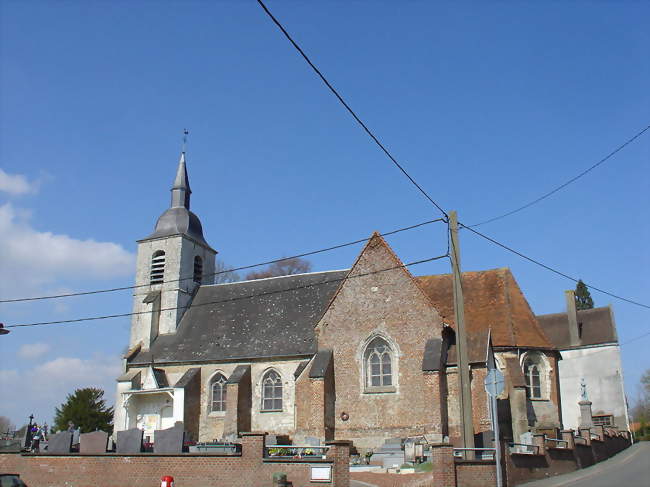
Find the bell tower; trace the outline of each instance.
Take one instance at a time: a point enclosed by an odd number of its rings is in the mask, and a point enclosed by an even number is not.
[[[190,209],[190,198],[191,192],[187,170],[185,149],[181,153],[175,178],[171,190],[171,205],[159,218],[152,234],[138,242],[134,299],[131,328],[130,349],[141,343],[143,350],[148,350],[159,335],[174,334],[186,309],[190,304],[200,285],[213,283],[214,279],[216,251],[205,241],[199,218]]]

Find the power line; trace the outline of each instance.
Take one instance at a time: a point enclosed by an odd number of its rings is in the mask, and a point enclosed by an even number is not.
[[[327,87],[370,137],[392,162],[429,201],[447,218],[447,214],[428,194],[414,179],[380,141],[360,118],[332,85],[310,59],[282,25],[261,0],[256,0],[265,12],[304,59]]]
[[[304,257],[338,249],[357,244],[367,241],[370,238],[363,238],[354,241],[336,245],[321,249],[263,262],[220,271],[205,275],[204,277],[213,277],[217,275],[244,270],[280,262],[291,259]],[[113,292],[125,290],[141,288],[150,286],[150,284],[143,284],[139,285],[127,286],[113,288],[54,295],[31,297],[0,300],[0,303],[10,303],[54,299]],[[443,221],[442,217],[437,219],[430,220],[380,234],[383,237],[414,229],[420,227],[433,223]],[[194,276],[170,280],[165,280],[157,284],[177,282],[194,279]]]
[[[378,139],[353,110],[305,53],[297,43],[261,0],[256,0],[265,12],[328,88],[363,129],[389,158],[411,182],[445,217],[445,221],[448,223],[448,215],[407,172]],[[459,222],[460,226],[474,232],[493,243],[522,257],[544,268],[576,282],[575,278],[554,269],[521,253],[514,250],[509,247],[474,230],[469,227],[485,224],[504,217],[522,210],[550,196],[586,174],[610,158],[648,130],[650,126],[648,126],[634,136],[591,167],[565,183],[532,202],[511,212],[471,226],[464,225]],[[613,294],[590,285],[593,289],[621,300],[643,307],[650,308],[650,306]]]
[[[470,231],[496,245],[525,259],[543,268],[577,283],[579,279],[566,274],[526,255],[470,227],[459,222],[460,226]],[[650,305],[638,302],[615,294],[587,283],[585,283],[589,288],[623,301],[645,308],[650,309]]]
[[[341,282],[352,279],[412,266],[442,259],[449,256],[446,254],[439,256],[433,257],[391,267],[369,272],[327,280],[319,283],[310,284],[284,289],[260,293],[197,304],[190,304],[186,306],[163,308],[156,310],[161,312],[217,304],[270,295],[328,284],[334,282]],[[93,321],[133,316],[137,315],[150,314],[155,311],[150,311],[146,311],[88,317],[66,320],[9,325],[4,328],[28,327],[52,325]],[[227,285],[232,285],[237,283],[232,283]]]
[[[476,224],[470,225],[470,227],[475,227],[493,222],[514,214],[530,207],[549,197],[574,182],[605,162],[628,145],[638,138],[650,129],[650,125],[648,125],[634,136],[618,147],[596,163],[569,180],[557,187],[534,200],[520,207],[508,212]]]

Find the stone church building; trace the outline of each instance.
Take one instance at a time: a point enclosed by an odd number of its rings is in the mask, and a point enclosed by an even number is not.
[[[213,284],[216,252],[204,237],[200,220],[190,209],[190,187],[183,153],[171,192],[171,205],[158,220],[153,233],[138,242],[136,278],[129,350],[124,359],[124,372],[117,380],[115,431],[138,427],[155,442],[154,431],[181,421],[195,442],[231,438],[242,431],[262,431],[291,437],[296,444],[308,437],[352,440],[360,448],[375,448],[389,438],[425,435],[439,441],[448,435],[455,444],[461,439],[451,275],[413,276],[379,234],[372,235],[351,268],[224,284]],[[562,421],[558,385],[558,352],[543,332],[511,272],[504,268],[463,274],[475,433],[491,430],[487,398],[484,388],[488,331],[492,339],[498,365],[506,377],[506,386],[498,404],[503,433],[516,441],[523,432],[559,427]]]

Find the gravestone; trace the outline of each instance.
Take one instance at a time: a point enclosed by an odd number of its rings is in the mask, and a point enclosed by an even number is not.
[[[68,454],[71,452],[72,440],[73,432],[63,431],[65,432],[60,432],[54,435],[50,436],[48,443],[48,447],[47,452],[50,454]]]
[[[142,449],[143,430],[136,428],[117,432],[117,443],[116,452],[122,454],[128,454],[141,453]]]
[[[314,437],[306,436],[304,442],[305,440],[305,445],[310,446],[320,446],[320,439],[316,437]]]
[[[265,444],[268,445],[274,445],[278,444],[276,435],[267,435],[265,439]]]
[[[72,445],[79,445],[79,438],[81,433],[80,432],[80,428],[76,428],[78,429],[73,430],[72,443]]]
[[[183,422],[176,422],[173,427],[163,430],[154,430],[154,453],[165,453],[167,454],[182,453],[185,434]]]
[[[22,448],[21,441],[23,440],[17,439],[9,439],[5,440],[0,440],[0,452],[20,452]]]
[[[91,454],[106,453],[108,440],[108,433],[101,431],[96,431],[91,433],[81,434],[79,438],[80,446],[80,453],[85,454]]]

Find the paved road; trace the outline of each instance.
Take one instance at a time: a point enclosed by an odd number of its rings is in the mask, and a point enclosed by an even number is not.
[[[611,458],[588,468],[553,478],[522,484],[526,487],[650,487],[650,442],[640,442]]]

